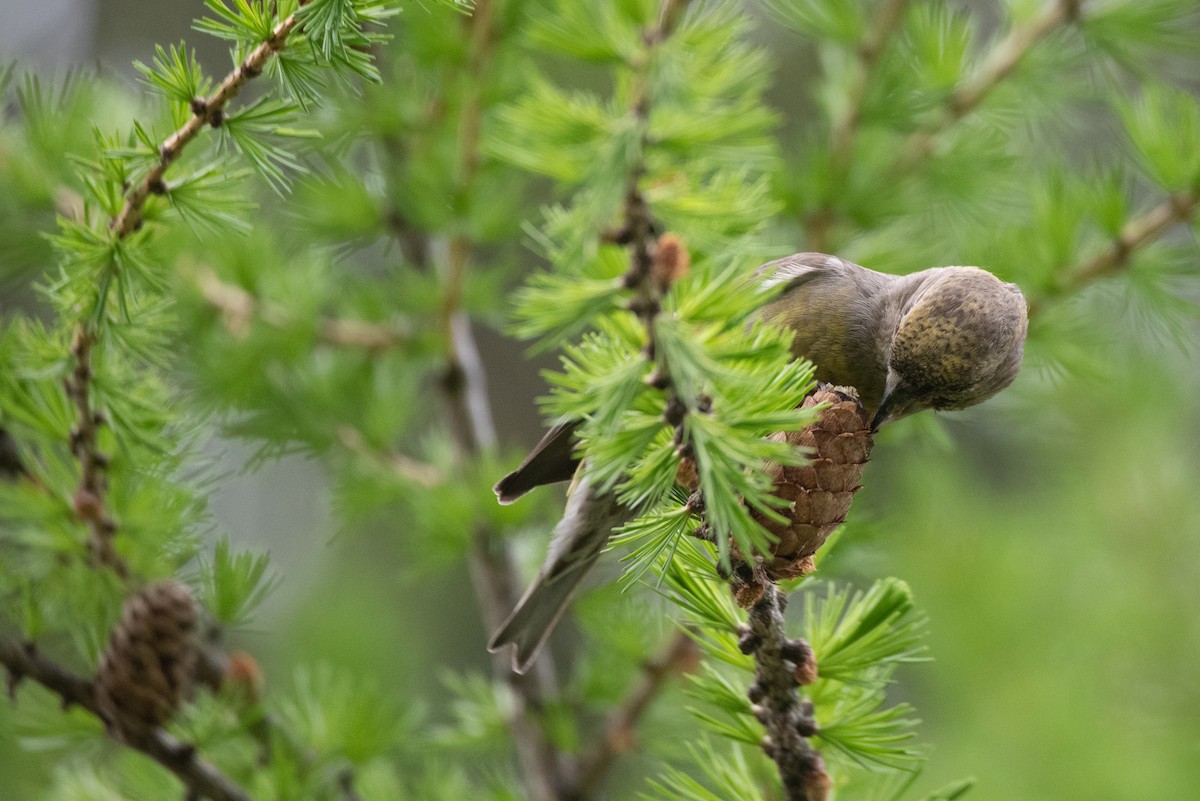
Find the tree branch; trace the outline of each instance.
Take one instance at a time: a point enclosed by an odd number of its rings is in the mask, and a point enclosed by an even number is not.
[[[843,176],[850,165],[859,128],[864,104],[871,80],[892,35],[902,20],[909,0],[887,0],[875,18],[874,24],[857,46],[858,68],[847,94],[845,108],[840,117],[833,121],[831,128],[830,151],[831,167],[835,176]],[[820,207],[810,214],[806,220],[806,239],[809,249],[823,252],[828,246],[828,230],[834,214],[827,199]],[[833,183],[840,183],[835,177]]]
[[[1080,0],[1051,0],[1039,15],[1026,25],[1014,27],[1005,38],[993,46],[973,76],[949,95],[944,102],[942,113],[926,126],[910,135],[901,148],[901,154],[893,165],[893,172],[906,173],[931,154],[936,138],[975,110],[993,89],[1013,73],[1022,59],[1032,47],[1060,26],[1078,19],[1080,12]]]
[[[820,755],[806,740],[817,732],[811,702],[800,698],[796,691],[798,670],[811,663],[811,651],[803,641],[789,639],[784,630],[784,610],[787,599],[774,584],[768,584],[763,597],[750,609],[749,626],[742,639],[743,649],[754,654],[756,666],[756,681],[751,687],[749,693],[756,715],[766,728],[763,750],[777,763],[786,801],[824,801],[831,785]]]
[[[1178,223],[1190,220],[1200,205],[1200,193],[1192,190],[1174,193],[1148,212],[1127,222],[1121,229],[1117,237],[1102,250],[1090,258],[1062,271],[1054,287],[1040,298],[1032,298],[1029,310],[1031,317],[1039,312],[1048,300],[1076,292],[1097,280],[1117,273],[1129,267],[1135,252],[1155,240]]]
[[[468,235],[458,233],[450,241],[442,307],[442,322],[447,344],[446,365],[439,385],[445,401],[458,462],[463,465],[496,447],[496,431],[487,394],[486,372],[467,315],[460,306],[473,248]],[[511,672],[507,656],[498,653],[494,658],[494,675],[512,688],[515,701],[510,723],[525,791],[530,801],[563,801],[563,789],[573,784],[575,765],[548,737],[539,714],[560,693],[552,661],[546,653],[525,676]],[[457,189],[464,197],[470,190],[480,166],[479,140],[483,111],[483,89],[495,38],[494,10],[491,0],[478,0],[473,15],[464,22],[469,26],[468,83],[470,89],[461,111],[457,171]],[[473,585],[485,626],[490,632],[502,624],[505,611],[514,607],[519,596],[519,571],[508,544],[490,527],[481,523],[474,529],[469,557]]]
[[[419,486],[429,488],[443,484],[447,479],[445,472],[433,465],[394,451],[380,451],[371,448],[360,431],[347,425],[337,427],[336,436],[343,447],[355,454],[385,467],[403,479]]]
[[[223,118],[225,106],[236,96],[248,81],[260,75],[267,61],[284,49],[289,36],[299,22],[298,17],[294,14],[277,24],[269,38],[249,53],[235,69],[228,74],[207,98],[196,98],[192,104],[193,116],[182,126],[164,141],[159,150],[160,157],[158,162],[135,187],[128,192],[124,206],[110,225],[122,239],[140,228],[143,220],[143,207],[150,196],[163,192],[165,174],[168,168],[179,156],[184,148],[208,125],[219,125]],[[303,7],[312,0],[299,0],[298,6]]]
[[[107,458],[98,445],[98,433],[105,420],[95,407],[92,388],[94,372],[93,350],[99,339],[98,322],[89,314],[76,325],[71,344],[72,369],[64,380],[65,391],[76,409],[76,421],[71,434],[71,449],[81,466],[80,482],[73,499],[75,515],[89,526],[89,552],[97,564],[110,568],[123,579],[129,576],[128,566],[116,551],[114,542],[118,527],[105,503]],[[124,205],[108,226],[122,240],[142,227],[144,206],[149,196],[166,192],[164,174],[186,146],[207,125],[220,125],[226,105],[241,89],[246,82],[260,74],[267,60],[283,49],[289,35],[299,22],[294,13],[276,26],[270,37],[247,55],[207,98],[196,98],[192,103],[192,116],[159,147],[159,159],[138,184],[128,190]],[[98,289],[97,308],[103,308],[106,284]],[[299,0],[300,7],[311,0]]]
[[[1110,275],[1128,267],[1134,252],[1154,240],[1177,223],[1190,220],[1200,202],[1197,192],[1178,192],[1173,194],[1149,212],[1126,223],[1115,240],[1105,249],[1092,258],[1067,271],[1060,281],[1060,291],[1072,291],[1103,277]]]
[[[619,756],[632,749],[637,726],[649,707],[665,687],[668,679],[673,675],[691,670],[700,654],[694,641],[686,632],[680,631],[674,636],[664,652],[656,658],[643,664],[641,680],[620,706],[605,720],[603,737],[582,761],[575,798],[588,798],[598,789]]]
[[[218,801],[250,801],[248,794],[211,764],[199,759],[195,745],[177,740],[158,726],[121,741],[154,760],[171,772],[189,789],[191,796]],[[16,686],[22,679],[29,678],[58,695],[65,707],[77,705],[104,721],[98,708],[92,683],[42,656],[32,644],[0,640],[0,663],[8,669],[10,694],[14,694]]]
[[[129,577],[129,566],[116,551],[114,541],[118,527],[105,502],[107,483],[105,475],[109,458],[100,451],[97,434],[105,419],[94,407],[91,393],[93,373],[92,351],[98,337],[93,325],[81,323],[76,326],[71,343],[71,353],[74,363],[72,370],[64,380],[64,388],[76,411],[76,421],[70,435],[71,451],[81,465],[80,482],[73,497],[73,505],[76,516],[88,526],[90,533],[88,543],[89,553],[96,564],[112,569],[122,580]]]
[[[286,309],[259,299],[240,287],[222,281],[210,269],[203,269],[196,275],[196,283],[203,298],[221,313],[224,326],[238,338],[248,335],[251,322],[256,318],[275,328],[285,328],[294,321]],[[407,332],[391,326],[359,320],[323,316],[317,320],[317,335],[320,341],[330,345],[361,348],[371,351],[380,351],[408,344],[412,338]]]

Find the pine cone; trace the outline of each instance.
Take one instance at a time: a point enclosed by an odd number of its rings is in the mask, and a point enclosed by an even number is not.
[[[189,694],[196,658],[197,607],[188,588],[176,582],[159,582],[149,585],[125,602],[121,620],[116,627],[102,656],[95,684],[97,705],[115,734],[128,739],[129,735],[166,722]]]
[[[771,550],[772,558],[764,560],[754,573],[772,581],[793,578],[814,572],[812,557],[828,537],[846,518],[855,492],[860,488],[861,475],[873,445],[868,416],[852,389],[823,385],[803,400],[802,408],[810,408],[821,403],[829,404],[817,422],[799,431],[775,434],[772,439],[810,448],[810,461],[803,466],[772,466],[776,495],[794,504],[786,522],[780,523],[755,515],[761,524],[778,539]]]

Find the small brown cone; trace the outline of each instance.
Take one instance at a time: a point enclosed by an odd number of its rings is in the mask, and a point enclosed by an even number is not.
[[[831,776],[820,765],[804,779],[805,798],[809,801],[824,801],[828,799],[832,784]]]
[[[697,464],[693,456],[688,455],[681,458],[680,464],[677,469],[676,479],[676,483],[693,492],[699,487],[699,477]]]
[[[846,518],[854,495],[860,487],[862,472],[874,444],[868,417],[853,391],[823,385],[803,400],[802,409],[824,403],[829,404],[817,422],[799,431],[776,434],[771,438],[810,449],[810,462],[800,466],[773,466],[770,471],[775,481],[775,494],[794,504],[784,523],[778,523],[756,515],[762,525],[779,539],[771,550],[772,558],[765,560],[760,569],[765,578],[776,581],[812,574],[814,568],[812,557],[830,535]]]
[[[189,590],[177,582],[160,582],[149,585],[126,601],[120,621],[111,634],[108,645],[101,658],[95,684],[97,705],[115,734],[124,739],[168,720],[188,695],[195,669],[197,608]]]
[[[261,669],[253,656],[243,651],[236,651],[229,655],[228,667],[225,674],[225,682],[247,705],[258,704],[261,700],[265,683]]]
[[[690,255],[685,243],[677,234],[668,232],[659,237],[653,258],[651,271],[661,290],[665,291],[674,282],[686,276],[690,268]]]
[[[819,677],[818,665],[815,656],[810,648],[806,646],[807,650],[803,659],[797,662],[794,671],[794,677],[798,685],[805,686],[813,684]]]

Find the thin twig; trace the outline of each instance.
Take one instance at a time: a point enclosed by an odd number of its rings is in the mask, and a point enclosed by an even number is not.
[[[450,241],[442,309],[443,327],[449,347],[448,361],[443,379],[443,390],[454,402],[451,406],[451,422],[458,440],[470,456],[495,447],[496,435],[486,391],[486,376],[470,326],[469,318],[460,306],[472,252],[472,243],[466,234],[457,234]],[[469,192],[477,174],[480,161],[479,141],[483,110],[483,84],[495,37],[492,1],[483,0],[475,5],[474,13],[468,20],[470,40],[467,68],[471,78],[469,92],[461,113],[457,170],[458,191],[464,195]]]
[[[582,759],[576,797],[586,798],[596,791],[619,756],[633,748],[636,728],[653,701],[658,697],[672,675],[692,669],[699,655],[695,642],[687,633],[680,631],[672,639],[662,655],[643,664],[640,681],[623,703],[608,717],[604,725],[604,735],[589,754]]]
[[[661,312],[663,295],[669,282],[654,269],[658,244],[655,223],[641,189],[646,170],[645,153],[651,142],[649,123],[652,104],[649,82],[649,67],[657,49],[673,32],[688,4],[688,0],[662,0],[656,25],[644,33],[645,47],[635,62],[633,99],[630,112],[639,135],[640,154],[630,169],[625,193],[623,226],[619,231],[604,233],[605,238],[626,245],[629,249],[630,265],[622,279],[623,285],[634,293],[628,307],[641,322],[646,334],[645,358],[655,366],[654,383],[668,392],[666,419],[681,439],[683,417],[686,407],[680,400],[671,380],[668,364],[658,358],[656,343],[656,319]],[[694,644],[682,633],[662,658],[646,665],[642,682],[626,702],[606,723],[604,738],[582,764],[578,780],[567,797],[581,799],[590,797],[600,785],[620,753],[628,749],[636,724],[659,691],[669,674],[694,657]]]
[[[429,265],[429,251],[427,238],[422,230],[415,226],[397,207],[393,206],[386,210],[384,216],[384,224],[392,233],[399,245],[402,254],[407,263],[418,270],[425,271]],[[390,144],[389,139],[384,138],[385,147]],[[394,152],[395,148],[387,146],[388,152]]]
[[[638,61],[631,111],[639,134],[640,155],[630,170],[625,196],[623,229],[615,234],[615,240],[628,245],[630,252],[630,266],[622,279],[624,286],[635,293],[628,307],[639,319],[646,334],[645,357],[656,369],[650,381],[656,386],[668,390],[665,419],[676,431],[676,438],[682,442],[682,423],[688,404],[675,392],[668,365],[657,357],[656,320],[661,311],[666,284],[653,274],[656,245],[656,225],[641,189],[641,182],[646,171],[645,152],[652,142],[649,123],[652,102],[647,68],[655,53],[655,49],[671,35],[690,0],[663,0],[655,27],[645,33],[644,39],[646,46]]]
[[[0,428],[0,478],[14,478],[26,474],[25,468],[21,461],[17,445],[7,430]]]
[[[688,4],[688,0],[662,0],[656,25],[644,33],[645,48],[635,62],[633,101],[630,112],[639,135],[640,155],[630,169],[625,195],[622,229],[604,234],[606,239],[626,245],[629,249],[630,265],[622,279],[623,285],[634,293],[628,309],[638,317],[646,334],[645,357],[654,367],[653,384],[667,391],[666,420],[676,431],[677,439],[682,439],[682,421],[687,407],[680,399],[671,379],[669,365],[657,357],[656,320],[662,309],[662,299],[668,285],[667,276],[656,274],[657,235],[655,222],[640,186],[646,172],[645,152],[651,144],[649,121],[653,99],[650,92],[648,68],[658,47],[672,34]],[[629,749],[636,725],[671,673],[695,659],[695,644],[681,632],[662,657],[645,665],[642,681],[629,698],[606,722],[604,736],[595,749],[582,763],[577,784],[571,798],[588,798],[596,791],[620,754]],[[686,258],[685,253],[675,258]]]
[[[1076,292],[1097,280],[1117,273],[1129,267],[1135,252],[1152,242],[1175,225],[1190,220],[1200,206],[1200,193],[1192,191],[1174,192],[1168,198],[1146,213],[1127,222],[1116,237],[1102,250],[1087,260],[1061,271],[1054,287],[1042,297],[1031,299],[1029,312],[1031,316],[1039,312],[1047,300]]]
[[[362,797],[357,791],[354,786],[354,774],[351,768],[344,768],[338,775],[337,782],[344,801],[363,801]]]
[[[511,660],[506,653],[494,655],[493,668],[497,681],[506,683],[512,691],[513,703],[508,723],[516,750],[527,801],[566,801],[572,797],[564,790],[575,784],[576,766],[570,755],[560,751],[547,735],[542,718],[543,713],[560,695],[554,663],[544,651],[524,675],[511,671]],[[471,583],[479,603],[481,615],[487,631],[496,631],[503,623],[508,610],[514,608],[520,596],[520,573],[511,549],[489,528],[480,525],[474,532],[470,557]]]
[[[203,269],[195,276],[202,298],[221,313],[224,325],[234,336],[243,337],[248,335],[252,321],[258,319],[274,328],[287,328],[294,320],[285,308],[260,300],[242,288],[222,281],[210,269]],[[411,340],[409,333],[390,326],[359,320],[324,316],[317,319],[317,337],[324,343],[336,346],[361,348],[371,351],[381,351],[408,344]]]
[[[122,239],[140,228],[143,220],[143,208],[150,195],[163,192],[165,171],[179,156],[183,149],[208,125],[219,125],[228,102],[236,96],[248,81],[260,75],[268,60],[283,50],[290,34],[299,23],[297,15],[293,14],[276,25],[270,37],[249,53],[234,70],[230,72],[207,98],[197,98],[192,104],[193,115],[160,146],[158,161],[138,184],[128,192],[124,206],[110,224]],[[303,7],[312,0],[299,0],[298,6]]]
[[[472,241],[463,233],[450,240],[442,309],[442,322],[447,344],[447,359],[440,386],[446,404],[457,461],[463,465],[496,447],[495,427],[487,394],[486,372],[466,313],[460,305],[472,254]],[[550,740],[541,720],[541,711],[560,694],[553,665],[546,654],[525,676],[511,672],[506,656],[498,653],[494,662],[495,675],[513,689],[514,704],[509,724],[516,747],[524,788],[530,801],[563,801],[563,789],[573,782],[575,763]],[[470,192],[480,165],[479,139],[483,112],[483,88],[495,37],[494,11],[491,0],[479,0],[469,20],[468,93],[461,112],[457,172],[458,192]],[[490,526],[479,524],[473,533],[470,560],[473,587],[488,631],[501,625],[504,611],[513,607],[519,596],[519,571],[508,544]]]
[[[71,344],[72,369],[64,380],[65,391],[76,409],[76,419],[71,435],[71,449],[81,466],[80,482],[73,499],[75,514],[89,526],[89,550],[96,563],[111,569],[124,579],[129,575],[128,566],[116,551],[114,543],[118,527],[106,504],[107,482],[105,476],[108,460],[99,447],[98,434],[105,420],[95,407],[93,390],[94,364],[93,352],[100,336],[98,323],[90,312],[76,325]],[[142,227],[144,205],[150,196],[168,191],[164,179],[167,169],[205,126],[221,124],[226,104],[238,93],[246,82],[260,74],[267,60],[284,48],[289,35],[299,22],[294,13],[276,26],[270,37],[247,55],[207,98],[196,98],[192,103],[192,116],[159,147],[159,159],[138,184],[129,189],[122,208],[108,226],[122,240]],[[103,308],[106,289],[102,286],[96,307]],[[305,5],[311,0],[299,0],[299,6]]]
[[[1200,202],[1200,197],[1194,192],[1177,192],[1147,213],[1128,222],[1121,230],[1118,236],[1106,249],[1087,261],[1065,272],[1060,282],[1061,291],[1076,289],[1127,267],[1134,252],[1154,240],[1177,223],[1190,220]]]
[[[123,740],[126,744],[148,756],[172,772],[188,789],[191,796],[219,801],[250,801],[248,794],[211,764],[200,759],[193,744],[181,742],[157,726],[137,735],[133,741]],[[104,719],[97,705],[92,683],[41,655],[32,644],[0,640],[0,663],[8,669],[11,694],[19,682],[27,677],[60,696],[64,707],[79,706],[100,719]]]
[[[887,0],[877,13],[873,24],[857,47],[858,67],[848,91],[843,112],[833,123],[831,129],[830,152],[831,165],[835,178],[832,184],[837,185],[851,163],[868,88],[892,35],[902,21],[909,0]],[[810,249],[823,252],[828,246],[828,229],[834,217],[828,199],[806,219],[806,240]]]
[[[859,70],[855,81],[851,88],[844,113],[833,128],[832,135],[836,161],[846,162],[852,150],[853,141],[856,135],[868,89],[875,70],[880,63],[891,37],[902,21],[908,4],[908,0],[887,0],[877,13],[874,23],[858,46]]]
[[[1078,19],[1080,12],[1080,0],[1051,0],[1040,14],[1027,24],[1014,27],[1005,38],[993,46],[974,75],[946,98],[941,113],[926,126],[910,135],[901,148],[900,154],[893,166],[893,173],[906,173],[931,154],[936,138],[975,110],[998,85],[1013,73],[1024,56],[1039,42],[1060,26]]]
[[[336,433],[339,442],[349,451],[384,466],[401,478],[422,487],[433,488],[446,482],[446,473],[434,465],[415,459],[402,453],[378,451],[371,448],[360,431],[348,425],[338,426]]]
[[[122,580],[129,577],[128,563],[116,552],[114,541],[118,527],[105,502],[107,483],[105,475],[109,460],[99,447],[98,433],[105,419],[95,410],[92,399],[93,360],[92,355],[97,335],[93,327],[83,322],[76,326],[71,345],[71,353],[74,363],[72,370],[64,380],[64,388],[76,410],[76,421],[71,433],[70,441],[71,449],[81,467],[80,482],[73,498],[73,507],[78,518],[86,523],[90,532],[88,543],[89,553],[96,564],[112,569]]]

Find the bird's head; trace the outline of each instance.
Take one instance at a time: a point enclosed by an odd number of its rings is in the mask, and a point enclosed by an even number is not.
[[[933,269],[915,292],[892,337],[887,361],[888,371],[884,396],[871,422],[874,430],[884,423],[929,408],[943,410],[962,409],[984,401],[1011,384],[1019,371],[1027,329],[1027,304],[1019,289],[974,266]]]

